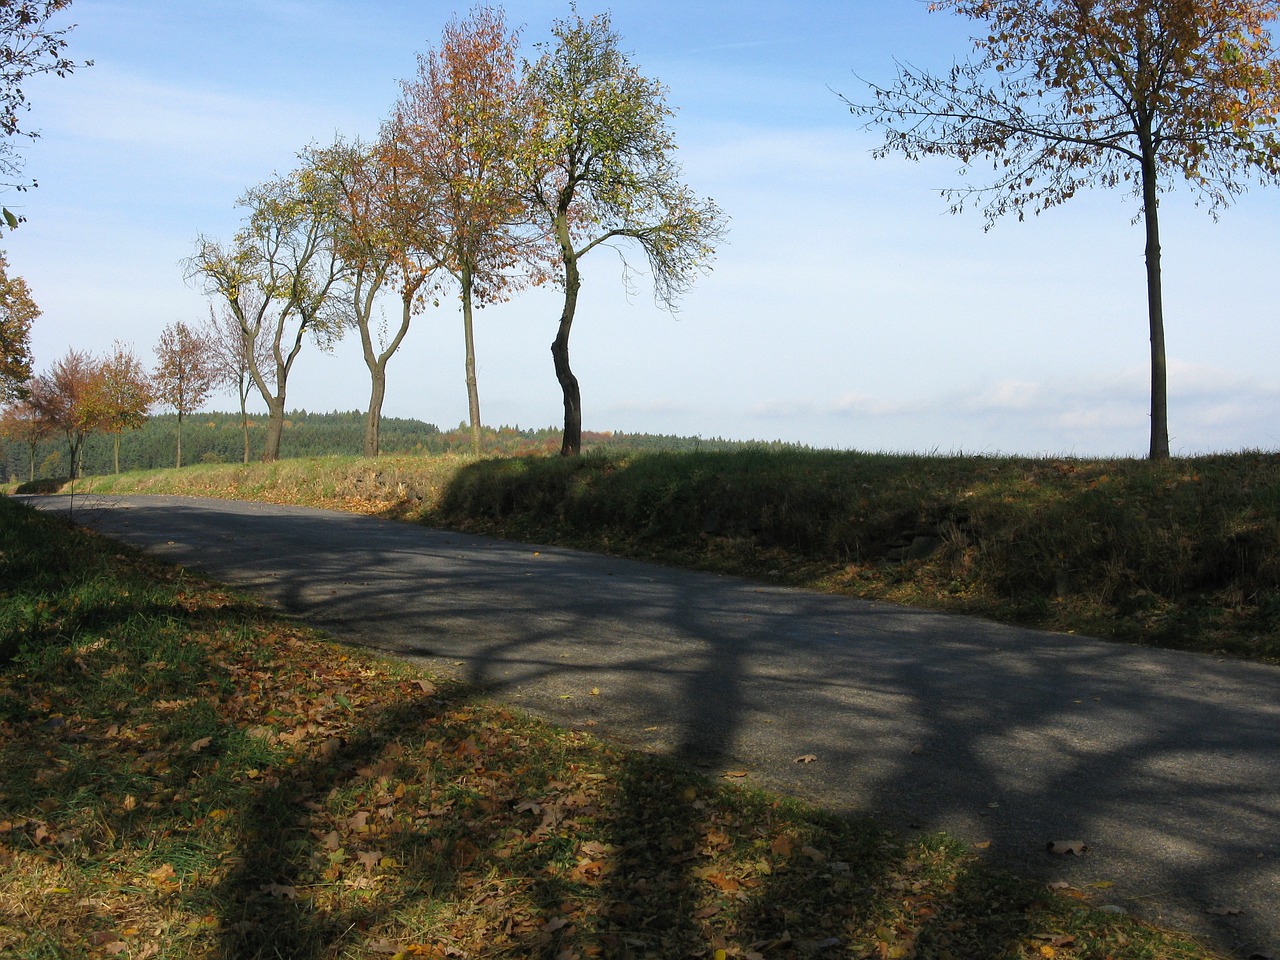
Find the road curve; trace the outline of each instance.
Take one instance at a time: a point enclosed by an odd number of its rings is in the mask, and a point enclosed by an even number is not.
[[[945,830],[989,846],[987,856],[1024,874],[1081,885],[1108,881],[1106,900],[1162,925],[1189,930],[1238,955],[1280,956],[1280,668],[1110,643],[552,548],[505,542],[336,512],[253,503],[166,496],[78,497],[73,505],[76,521],[265,598],[345,641],[369,645],[483,685],[496,699],[654,751],[678,754],[711,770],[747,770],[750,783],[789,791],[841,812],[870,813],[896,829]],[[1082,858],[1052,856],[1046,842],[1079,839],[1090,847]],[[22,498],[41,509],[67,512],[68,497]]]

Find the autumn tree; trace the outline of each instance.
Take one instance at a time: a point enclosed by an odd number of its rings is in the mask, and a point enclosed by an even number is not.
[[[53,429],[52,425],[42,417],[32,398],[29,394],[27,396],[17,399],[0,409],[0,435],[12,442],[28,446],[30,466],[29,480],[35,480],[36,451],[39,444],[50,435]]]
[[[238,202],[247,212],[247,223],[227,247],[203,236],[197,243],[197,252],[187,263],[188,277],[201,280],[206,292],[226,302],[248,342],[249,375],[268,408],[268,426],[263,461],[278,460],[283,428],[288,377],[308,335],[323,349],[328,349],[342,333],[341,316],[330,309],[329,294],[341,276],[342,264],[335,255],[332,230],[333,200],[327,182],[305,169],[276,178],[246,192]],[[266,343],[271,357],[265,364],[260,362],[259,346]]]
[[[95,365],[94,374],[88,386],[84,400],[90,419],[113,436],[114,472],[120,473],[119,449],[122,431],[140,428],[146,421],[148,410],[153,402],[151,379],[128,345],[117,340],[110,355]]]
[[[638,247],[648,260],[657,301],[670,309],[709,261],[726,228],[726,218],[713,200],[697,198],[682,181],[664,86],[642,75],[622,50],[607,14],[585,19],[577,14],[553,26],[555,41],[529,69],[528,79],[538,121],[523,156],[528,200],[538,224],[554,239],[557,280],[565,293],[557,333],[551,348],[556,376],[562,389],[565,415],[561,455],[580,453],[582,413],[579,383],[570,366],[569,341],[579,299],[582,258],[601,246],[625,243]]]
[[[26,283],[21,277],[10,277],[8,264],[4,254],[0,251],[0,403],[19,398],[25,390],[25,385],[32,375],[32,364],[29,344],[31,324],[41,312],[33,300]]]
[[[885,141],[875,155],[946,156],[959,160],[965,177],[979,160],[993,160],[996,173],[990,184],[945,190],[956,213],[973,197],[981,201],[989,226],[1006,213],[1038,212],[1063,202],[1087,186],[1126,187],[1135,194],[1144,226],[1151,364],[1151,459],[1168,458],[1166,363],[1160,253],[1159,196],[1178,179],[1185,180],[1213,212],[1234,199],[1252,179],[1273,183],[1280,174],[1280,141],[1274,128],[1280,109],[1280,66],[1272,46],[1270,28],[1280,8],[1275,0],[935,0],[931,10],[949,10],[977,22],[974,59],[938,74],[900,65],[896,82],[886,88],[870,83],[871,103],[849,103],[852,110],[885,131]]]
[[[216,375],[216,384],[235,390],[238,398],[243,438],[243,462],[248,465],[250,458],[249,421],[247,411],[248,396],[254,388],[251,371],[255,363],[261,369],[266,369],[272,358],[271,346],[266,336],[254,339],[247,336],[229,306],[224,303],[219,313],[210,304],[210,316],[202,335],[209,344],[211,357]],[[252,294],[245,291],[244,296],[248,314],[255,315],[255,308],[250,299]]]
[[[83,445],[87,436],[101,426],[100,412],[90,401],[92,388],[98,374],[98,362],[88,353],[71,349],[47,371],[31,383],[31,406],[50,432],[61,432],[66,439],[69,456],[69,475],[72,480],[79,475],[82,464]]]
[[[383,160],[389,154],[384,143],[370,147],[339,141],[329,148],[309,150],[304,157],[317,177],[327,179],[335,197],[333,227],[336,253],[345,268],[332,300],[347,326],[359,331],[363,358],[370,375],[370,394],[363,441],[363,454],[371,458],[380,454],[380,429],[388,363],[405,339],[414,316],[429,302],[434,302],[432,280],[441,262],[437,252],[416,245],[422,233],[422,218],[432,208],[422,205],[414,182],[402,183],[393,174],[394,168]],[[395,290],[398,316],[394,328],[379,330],[379,296],[386,290]]]
[[[198,330],[178,320],[165,327],[155,348],[157,363],[152,379],[155,399],[175,411],[177,418],[176,467],[182,467],[182,429],[184,416],[198,409],[207,398],[218,378],[218,373],[210,341]]]
[[[516,188],[516,154],[527,138],[530,113],[518,66],[518,35],[508,30],[501,10],[478,6],[465,21],[452,20],[444,30],[439,49],[419,56],[416,79],[403,82],[401,95],[384,130],[385,158],[404,194],[415,198],[419,216],[404,222],[415,231],[409,238],[413,248],[438,261],[457,283],[463,317],[467,392],[473,454],[478,454],[481,428],[473,330],[474,307],[501,299],[520,282],[515,268],[528,257],[527,237],[521,228],[527,218]]]

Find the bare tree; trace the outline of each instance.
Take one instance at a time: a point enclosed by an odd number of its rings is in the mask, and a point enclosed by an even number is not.
[[[219,313],[210,304],[210,316],[203,335],[210,345],[211,356],[217,375],[217,384],[235,389],[238,398],[243,438],[243,463],[248,464],[250,460],[250,443],[247,398],[253,389],[252,370],[255,365],[260,369],[267,369],[272,358],[271,345],[267,337],[254,339],[246,335],[235,315],[225,303]],[[247,291],[244,295],[249,313],[256,314],[256,308],[250,301],[254,293]]]

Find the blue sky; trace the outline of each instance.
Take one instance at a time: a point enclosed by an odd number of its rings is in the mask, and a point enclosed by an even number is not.
[[[637,65],[668,85],[685,177],[696,192],[715,198],[732,219],[728,243],[674,316],[655,307],[645,287],[628,297],[617,255],[601,249],[589,261],[572,344],[573,364],[582,384],[585,429],[782,440],[860,450],[1141,456],[1148,440],[1148,355],[1141,233],[1132,196],[1095,190],[1039,217],[1003,221],[986,233],[979,212],[950,216],[938,190],[956,183],[954,163],[870,159],[879,138],[848,115],[834,91],[858,95],[858,75],[887,81],[895,58],[939,69],[968,54],[968,24],[914,0],[836,0],[804,3],[624,1],[598,7],[582,0],[582,14],[609,10]],[[70,12],[72,56],[96,62],[68,79],[41,78],[29,85],[30,123],[44,134],[25,154],[39,190],[2,197],[30,221],[3,239],[12,267],[27,279],[43,312],[32,337],[38,368],[72,347],[102,352],[124,339],[146,360],[166,323],[207,317],[206,297],[185,282],[181,265],[200,233],[227,240],[240,222],[234,200],[245,188],[293,167],[297,150],[341,135],[371,137],[448,18],[468,8],[422,0],[209,0],[77,0]],[[1274,286],[1280,243],[1280,190],[1253,189],[1215,222],[1186,191],[1167,193],[1162,203],[1172,451],[1176,454],[1280,447],[1280,331]],[[481,406],[485,422],[537,426],[559,424],[563,412],[548,350],[558,315],[557,294],[543,289],[480,312],[476,331]],[[454,426],[466,417],[460,311],[450,301],[421,317],[391,366],[385,413]],[[369,379],[354,336],[326,356],[309,344],[288,385],[290,409],[364,409]],[[543,39],[568,3],[525,2],[505,7],[529,45]]]

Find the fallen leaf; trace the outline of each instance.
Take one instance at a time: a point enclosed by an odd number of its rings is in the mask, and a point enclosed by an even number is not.
[[[283,898],[291,900],[297,899],[298,895],[297,891],[294,887],[272,883],[262,887],[259,891],[276,898]]]
[[[1244,910],[1237,906],[1218,906],[1207,909],[1207,912],[1212,915],[1219,916],[1234,916],[1243,914]]]
[[[192,743],[187,749],[192,753],[198,753],[202,750],[210,746],[212,742],[212,737],[204,737]]]
[[[1072,855],[1079,856],[1084,854],[1088,848],[1086,844],[1081,840],[1059,840],[1057,841],[1051,841],[1046,844],[1047,851],[1056,855]]]
[[[748,771],[740,770],[734,770],[730,771],[727,771],[722,775],[724,779],[741,779],[748,776]]]
[[[796,763],[807,764],[812,763],[817,761],[817,756],[812,754],[806,754],[795,758],[794,762]]]
[[[774,839],[770,846],[770,850],[774,854],[788,859],[793,853],[796,843],[793,837],[783,834]]]
[[[556,917],[546,922],[542,928],[544,933],[553,933],[569,925],[570,921],[563,917]]]
[[[990,840],[984,840],[986,841],[976,842],[972,845],[976,849],[980,849],[984,850],[990,848],[992,841]]]

